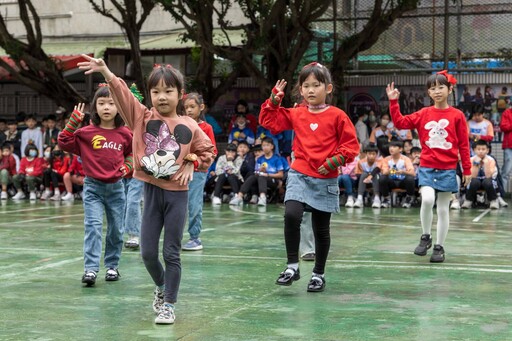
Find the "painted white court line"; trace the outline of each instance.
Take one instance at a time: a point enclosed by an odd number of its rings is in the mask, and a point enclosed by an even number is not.
[[[23,267],[23,271],[17,272],[4,273],[0,275],[0,280],[11,279],[11,278],[22,277],[26,277],[28,273],[29,274],[31,273],[40,271],[54,268],[71,263],[84,260],[83,259],[83,257],[78,257],[70,259],[61,261],[53,263],[49,263],[44,265],[33,268],[29,268]]]
[[[490,209],[486,209],[485,211],[471,221],[476,222],[477,222],[482,218],[488,213],[492,210]]]
[[[428,263],[421,264],[416,262],[398,261],[381,261],[363,260],[329,259],[328,262],[336,264],[332,265],[337,268],[358,268],[356,267],[391,269],[401,268],[412,269],[423,269],[428,268],[434,270],[448,270],[474,272],[487,272],[508,273],[512,273],[512,265],[490,264],[475,264],[453,263],[446,263],[435,265]],[[280,257],[268,257],[246,256],[238,255],[234,256],[224,255],[214,255],[210,254],[206,255],[194,254],[186,253],[181,256],[195,257],[222,258],[232,259],[263,260],[269,260],[284,261],[284,259]]]
[[[10,222],[0,223],[0,226],[9,226],[13,224],[20,224],[32,222],[48,220],[59,219],[63,218],[76,217],[82,216],[84,215],[82,212],[81,214],[67,215],[51,216],[40,218],[27,220],[23,220],[12,222]]]
[[[32,212],[42,210],[46,210],[52,208],[56,208],[54,207],[46,206],[44,207],[36,207],[28,209],[10,210],[6,210],[5,212],[10,214],[13,213],[28,212]]]

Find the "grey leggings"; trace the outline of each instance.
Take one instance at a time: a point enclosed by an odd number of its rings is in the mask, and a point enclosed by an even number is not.
[[[169,191],[148,183],[144,183],[144,205],[141,228],[141,255],[148,272],[157,286],[165,285],[164,300],[169,303],[176,303],[181,277],[181,262],[180,258],[181,244],[187,213],[188,191]],[[163,257],[165,265],[165,271],[159,259],[159,241],[162,230],[162,227],[164,231],[163,252]]]

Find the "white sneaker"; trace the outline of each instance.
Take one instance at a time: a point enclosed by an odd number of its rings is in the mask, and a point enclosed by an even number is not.
[[[219,197],[214,196],[212,199],[212,204],[215,205],[221,205],[222,203],[222,199]]]
[[[55,193],[51,198],[50,196],[50,200],[55,201],[59,201],[61,200],[61,196],[60,193]]]
[[[508,207],[508,204],[500,195],[497,200],[498,200],[500,206],[503,207]]]
[[[354,203],[353,206],[355,208],[360,208],[364,207],[364,205],[363,200],[358,198]]]
[[[461,208],[460,201],[457,199],[453,199],[455,200],[452,200],[450,207],[450,209],[455,210],[460,210]]]
[[[473,202],[468,200],[465,200],[461,206],[462,209],[468,209],[472,208],[472,206]]]
[[[354,198],[352,196],[348,196],[347,200],[345,204],[345,207],[351,208],[354,207]]]
[[[14,200],[20,200],[25,198],[26,196],[24,192],[22,191],[20,191],[16,193],[12,198]]]
[[[39,199],[43,200],[47,200],[51,195],[51,191],[47,190],[45,190],[41,196],[41,198]]]
[[[490,203],[490,208],[493,209],[499,209],[500,207],[500,205],[497,199],[496,200],[492,200]]]
[[[152,306],[153,306],[153,311],[158,314],[161,308],[164,303],[164,293],[165,292],[161,291],[157,286],[154,291],[154,298]]]
[[[381,206],[381,202],[379,196],[375,196],[373,200],[372,207],[373,208],[380,208]]]
[[[267,200],[266,196],[261,196],[258,198],[257,205],[260,206],[266,206],[267,202]]]
[[[67,192],[64,196],[61,197],[61,200],[64,201],[74,201],[74,195],[71,193]]]
[[[252,204],[257,204],[258,202],[258,196],[254,194],[255,195],[252,195],[249,203]]]
[[[158,324],[173,324],[175,320],[175,316],[174,307],[172,304],[168,303],[164,303],[161,307],[156,318],[155,319],[155,323]]]
[[[37,196],[35,192],[30,192],[29,196],[29,200],[36,200],[37,198]]]
[[[243,204],[243,199],[241,198],[237,195],[235,195],[231,201],[230,200],[229,205],[238,206]]]
[[[4,191],[2,191],[1,194],[1,200],[7,200],[8,198],[8,193]]]

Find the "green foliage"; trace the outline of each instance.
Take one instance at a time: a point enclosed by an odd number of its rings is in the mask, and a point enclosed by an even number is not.
[[[144,99],[144,97],[140,92],[137,87],[135,83],[132,83],[132,84],[129,89],[137,100],[142,103]]]

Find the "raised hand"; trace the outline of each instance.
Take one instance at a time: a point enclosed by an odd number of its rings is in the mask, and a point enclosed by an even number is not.
[[[284,90],[287,84],[287,82],[283,79],[277,81],[273,89],[272,90],[272,101],[275,103],[280,103],[284,96]]]
[[[83,120],[85,116],[84,110],[85,108],[85,103],[78,103],[78,104],[74,106],[74,111],[77,111],[79,114],[80,121],[84,121]]]
[[[393,83],[387,85],[386,90],[387,95],[389,100],[394,100],[399,98],[400,94],[400,92],[394,86],[394,82],[391,82]]]
[[[104,76],[107,81],[110,81],[114,76],[112,72],[108,68],[106,64],[103,59],[99,58],[94,58],[84,54],[81,54],[82,57],[89,61],[76,63],[80,70],[85,70],[84,74],[88,75],[96,72],[100,72]]]

